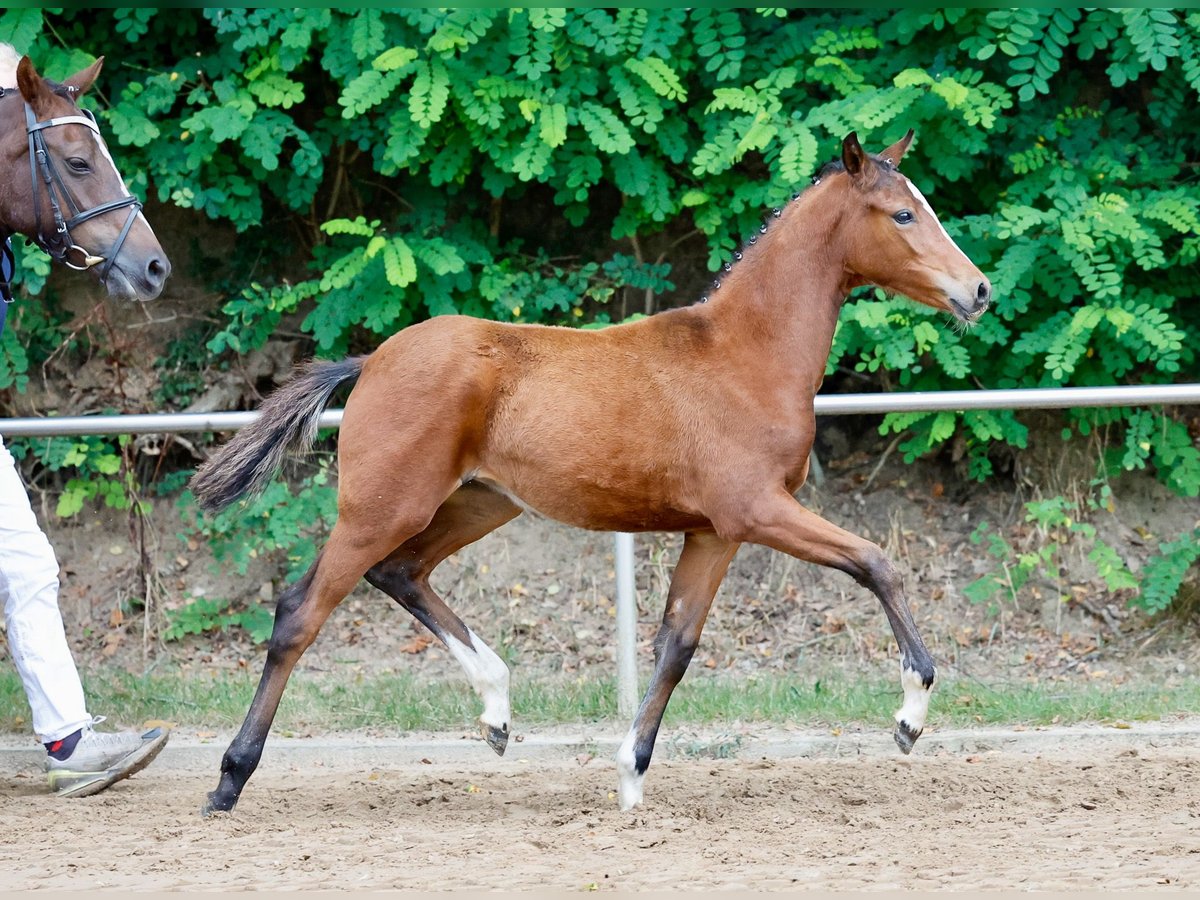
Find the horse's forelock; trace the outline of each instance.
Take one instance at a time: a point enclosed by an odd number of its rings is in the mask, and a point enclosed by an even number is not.
[[[12,45],[5,43],[0,43],[0,88],[15,88],[17,84],[17,67],[21,57]]]

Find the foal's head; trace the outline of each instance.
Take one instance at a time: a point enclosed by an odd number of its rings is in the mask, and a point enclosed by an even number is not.
[[[90,118],[77,105],[78,98],[91,87],[101,68],[102,58],[60,84],[42,78],[28,57],[17,57],[6,44],[0,46],[0,153],[0,235],[18,233],[37,240],[51,255],[75,268],[90,268],[113,297],[148,300],[158,296],[170,271],[170,262],[119,173],[97,128],[89,127]],[[46,170],[37,166],[31,173],[27,107],[38,124],[66,117],[77,120],[37,130],[44,142],[56,200],[63,220],[68,221],[69,233],[57,230],[50,192],[44,180]],[[95,210],[93,215],[71,224],[73,216]],[[111,203],[115,208],[95,211]]]
[[[991,297],[991,284],[948,235],[924,196],[897,168],[913,137],[911,129],[905,137],[876,157],[863,151],[854,132],[844,139],[841,164],[834,164],[828,178],[846,179],[842,187],[850,192],[843,214],[842,231],[846,245],[846,266],[851,286],[870,283],[905,295],[919,302],[950,313],[966,325],[975,322],[987,307]]]

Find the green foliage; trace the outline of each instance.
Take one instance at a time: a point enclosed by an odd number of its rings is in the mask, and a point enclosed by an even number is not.
[[[315,473],[300,480],[294,489],[282,480],[274,480],[261,495],[251,501],[242,501],[213,516],[202,514],[189,491],[179,497],[178,506],[186,530],[179,537],[207,542],[217,562],[233,568],[238,574],[246,574],[252,560],[269,557],[282,559],[289,582],[299,578],[312,562],[318,549],[316,540],[324,541],[336,518],[336,488],[329,484],[328,465],[322,465]]]
[[[1165,611],[1176,598],[1188,572],[1200,558],[1200,527],[1183,534],[1175,540],[1161,543],[1157,554],[1146,563],[1142,575],[1141,593],[1132,603],[1148,613],[1154,614]]]
[[[1200,527],[1184,533],[1174,540],[1160,542],[1156,552],[1136,576],[1113,547],[1099,539],[1095,525],[1086,519],[1099,514],[1115,512],[1110,485],[1099,479],[1092,484],[1096,492],[1081,504],[1059,496],[1025,503],[1025,522],[1033,525],[1017,547],[983,521],[969,537],[972,544],[983,545],[985,551],[998,565],[965,588],[964,595],[974,603],[986,602],[1001,594],[1016,605],[1023,589],[1032,581],[1051,587],[1062,583],[1060,574],[1068,548],[1085,554],[1108,592],[1128,592],[1128,604],[1152,615],[1167,610],[1178,595],[1189,570],[1200,558]]]
[[[262,495],[252,501],[243,501],[214,516],[202,515],[191,492],[185,490],[176,502],[185,528],[179,538],[206,542],[218,563],[230,567],[240,575],[245,575],[254,559],[275,559],[283,564],[288,582],[296,579],[309,567],[316,555],[317,541],[323,541],[336,518],[336,489],[329,484],[328,465],[322,465],[315,473],[301,480],[295,489],[280,480],[273,481]],[[189,598],[181,607],[167,612],[168,625],[161,636],[168,641],[179,640],[189,634],[204,634],[236,627],[244,629],[257,644],[270,637],[274,616],[254,599],[241,603],[224,598]]]
[[[828,374],[855,371],[882,385],[910,390],[1194,381],[1200,319],[1194,300],[1200,245],[1200,194],[1193,168],[1200,151],[1200,14],[1164,9],[718,9],[484,8],[111,10],[55,8],[0,13],[0,38],[34,54],[49,75],[63,77],[97,54],[108,56],[98,112],[132,187],[225,223],[256,251],[252,274],[222,288],[228,298],[206,348],[224,361],[262,346],[278,329],[299,327],[322,356],[364,349],[406,324],[449,312],[555,325],[622,318],[612,303],[638,290],[656,303],[688,303],[694,296],[670,296],[680,263],[701,244],[680,239],[695,228],[703,237],[708,266],[715,271],[769,208],[785,201],[852,129],[871,147],[884,147],[912,126],[918,136],[903,168],[931,198],[950,234],[994,280],[995,306],[968,334],[944,327],[934,314],[901,299],[851,298],[834,341]],[[1148,466],[1181,495],[1200,495],[1200,454],[1181,414],[1121,410],[1106,419],[1115,470]],[[881,428],[902,434],[907,459],[962,441],[973,477],[988,478],[998,450],[1023,448],[1027,429],[1018,415],[1000,412],[887,417]],[[0,387],[18,386],[47,351],[55,325],[22,311],[20,344],[9,333],[0,344]],[[40,292],[47,268],[39,252],[22,252],[27,292]],[[1069,433],[1085,433],[1098,418],[1073,412]]]
[[[165,641],[177,641],[190,634],[205,634],[237,628],[244,629],[255,643],[262,643],[270,637],[274,621],[273,614],[261,606],[251,605],[244,609],[236,609],[231,602],[219,599],[199,598],[189,598],[185,604],[176,610],[166,611],[167,625],[160,635]]]
[[[48,472],[74,472],[66,479],[54,512],[63,519],[78,515],[88,503],[101,502],[107,507],[117,509],[130,509],[137,500],[136,479],[131,469],[126,465],[123,450],[131,441],[127,434],[114,438],[91,435],[75,437],[53,437],[42,439],[14,440],[9,448],[16,459],[22,459],[28,455]]]

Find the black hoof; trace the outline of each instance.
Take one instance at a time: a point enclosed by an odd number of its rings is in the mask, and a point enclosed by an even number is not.
[[[481,722],[481,730],[485,740],[498,756],[504,756],[508,741],[509,733],[508,728],[500,729]]]
[[[903,753],[907,755],[911,752],[916,741],[923,731],[919,730],[912,730],[906,722],[898,722],[894,731],[894,738],[898,746]]]
[[[224,800],[219,797],[217,792],[212,792],[207,795],[206,800],[202,806],[201,811],[201,815],[206,818],[215,813],[224,813],[231,812],[236,804],[236,797],[231,801]]]

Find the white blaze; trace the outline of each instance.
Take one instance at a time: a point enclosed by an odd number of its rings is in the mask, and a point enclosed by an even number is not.
[[[92,135],[102,155],[106,159],[116,175],[122,191],[122,196],[129,197],[130,193],[123,178],[120,174],[110,153],[107,148],[106,143],[97,131],[92,131]],[[153,234],[153,230],[150,225],[139,208],[136,218]]]
[[[947,232],[927,200],[915,185],[909,180],[905,176],[901,175],[901,177],[916,201],[928,214],[937,226],[946,239],[969,264],[970,260],[953,239]]]

